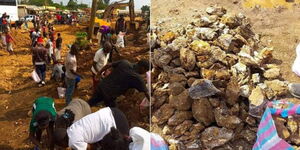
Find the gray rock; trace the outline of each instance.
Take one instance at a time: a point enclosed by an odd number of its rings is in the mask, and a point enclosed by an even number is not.
[[[223,145],[225,144],[233,138],[233,130],[228,129],[224,128],[220,128],[216,127],[213,126],[206,129],[205,130],[201,135],[201,141],[204,147],[208,149],[212,149]]]
[[[202,123],[206,126],[208,126],[212,123],[215,122],[214,114],[213,112],[213,108],[210,103],[208,99],[206,98],[201,98],[203,99],[194,100],[192,107],[192,110],[194,118],[198,121]]]
[[[189,89],[189,96],[193,99],[199,99],[203,97],[207,97],[210,96],[215,95],[215,94],[220,92],[220,90],[219,90],[214,86],[210,80],[202,79],[198,79],[200,80],[195,80],[191,87]]]

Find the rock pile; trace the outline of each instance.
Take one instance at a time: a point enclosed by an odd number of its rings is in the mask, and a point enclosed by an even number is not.
[[[152,78],[153,85],[152,118],[152,132],[161,133],[173,147],[181,149],[251,149],[255,141],[257,128],[259,122],[259,118],[264,110],[263,106],[268,101],[287,94],[287,82],[281,80],[279,67],[273,63],[272,53],[273,48],[264,46],[260,41],[259,36],[252,31],[250,21],[242,14],[233,15],[229,13],[222,7],[214,6],[206,9],[206,13],[197,16],[186,26],[181,26],[165,31],[160,24],[154,27],[153,36],[152,43],[156,43],[152,56],[154,67]]]

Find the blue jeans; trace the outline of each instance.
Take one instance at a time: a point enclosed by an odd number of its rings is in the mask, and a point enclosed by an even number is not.
[[[45,64],[43,65],[35,65],[35,68],[36,72],[41,80],[41,81],[45,81],[46,73],[46,65]]]
[[[66,89],[66,95],[65,93],[66,100],[66,105],[67,105],[71,102],[73,93],[74,93],[75,85],[76,81],[75,79],[71,79],[67,77],[65,77]]]

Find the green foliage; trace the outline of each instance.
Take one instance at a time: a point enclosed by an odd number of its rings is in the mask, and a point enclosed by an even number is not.
[[[88,34],[85,32],[77,32],[76,35],[76,39],[74,44],[78,45],[80,49],[80,50],[87,49],[89,45],[89,42],[86,37],[87,37]]]
[[[144,5],[141,7],[142,13],[145,13],[146,11],[150,11],[150,6],[146,5]]]
[[[56,3],[54,3],[50,6],[53,6],[62,10],[68,9],[66,7],[66,6]]]
[[[77,8],[77,0],[73,1],[75,0],[69,0],[68,4],[67,5],[68,9],[72,10],[76,10]]]
[[[110,0],[103,0],[103,2],[105,5],[109,5],[110,4]]]
[[[79,4],[78,3],[77,8],[81,9],[86,8],[88,8],[88,5],[86,4]]]
[[[104,2],[102,1],[104,0],[98,0],[97,5],[97,10],[100,10],[98,9],[103,10],[109,5]]]

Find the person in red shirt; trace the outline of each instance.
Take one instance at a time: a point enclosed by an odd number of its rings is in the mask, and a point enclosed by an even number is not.
[[[7,50],[10,54],[11,56],[13,53],[13,47],[12,43],[14,42],[15,44],[15,41],[11,35],[10,35],[9,31],[4,32],[6,33],[6,40]]]

